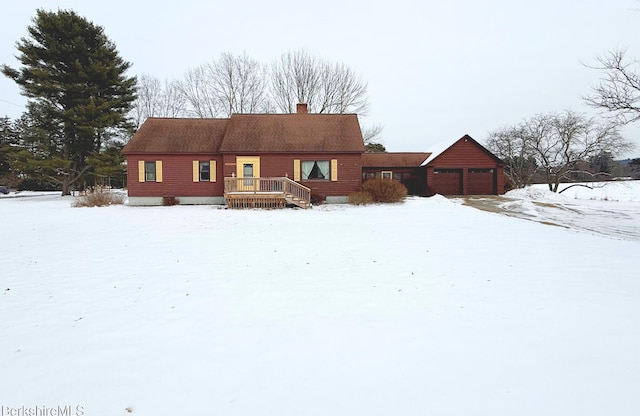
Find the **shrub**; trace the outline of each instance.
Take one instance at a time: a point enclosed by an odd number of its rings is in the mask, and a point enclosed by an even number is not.
[[[179,203],[179,199],[174,196],[165,196],[163,197],[162,198],[162,205],[165,206],[171,206],[178,205]]]
[[[408,192],[406,187],[398,181],[378,178],[374,178],[368,180],[363,183],[363,191],[370,193],[375,202],[392,203],[400,202],[407,196]]]
[[[123,204],[126,198],[125,194],[120,193],[108,192],[93,192],[76,198],[73,203],[73,207],[90,207],[103,206],[116,205]]]
[[[326,199],[326,197],[325,195],[313,192],[311,192],[310,198],[312,205],[319,205],[324,203]]]
[[[349,203],[353,205],[365,205],[370,204],[374,202],[373,199],[372,195],[368,192],[364,191],[358,191],[360,192],[356,192],[349,195]]]

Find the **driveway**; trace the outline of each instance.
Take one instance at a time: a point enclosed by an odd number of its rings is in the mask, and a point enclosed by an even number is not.
[[[575,200],[559,196],[553,200],[545,200],[517,199],[501,196],[469,196],[452,198],[453,201],[481,210],[566,228],[586,231],[621,239],[640,242],[640,203],[636,202],[604,201],[598,200]]]

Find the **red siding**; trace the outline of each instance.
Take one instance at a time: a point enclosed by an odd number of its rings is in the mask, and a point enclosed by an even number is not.
[[[315,153],[311,154],[265,154],[259,155],[249,154],[237,155],[225,154],[223,158],[224,164],[224,176],[229,177],[236,173],[236,156],[260,156],[260,177],[278,177],[287,176],[293,180],[294,174],[294,160],[329,160],[336,159],[338,163],[338,181],[322,180],[314,180],[298,181],[303,185],[309,187],[313,193],[328,196],[345,196],[361,189],[362,179],[361,154],[357,153],[348,154],[330,153]]]
[[[133,197],[159,197],[163,196],[190,197],[222,196],[224,185],[222,178],[222,160],[220,155],[202,154],[175,155],[159,154],[147,154],[143,155],[129,154],[127,159],[128,169],[127,185],[129,195]],[[163,182],[138,182],[138,164],[139,160],[148,161],[156,161],[161,160],[163,164]],[[217,160],[216,182],[193,182],[193,164],[195,160],[204,161]]]
[[[461,139],[427,165],[439,168],[458,168],[462,167],[481,168],[492,168],[496,167],[497,163],[496,159],[489,154],[472,140]]]
[[[497,195],[501,195],[505,193],[505,184],[504,167],[502,166],[498,166],[497,169],[497,175],[496,179],[497,189]]]

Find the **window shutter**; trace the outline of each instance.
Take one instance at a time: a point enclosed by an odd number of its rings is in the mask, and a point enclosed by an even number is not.
[[[337,181],[338,179],[338,163],[337,159],[332,159],[331,162],[331,181]]]
[[[140,160],[139,162],[138,160],[138,181],[141,182],[145,182],[145,162],[144,160]]]
[[[162,182],[163,180],[163,168],[162,161],[158,160],[157,162],[156,160],[156,182]]]
[[[301,163],[299,159],[295,159],[294,161],[293,174],[294,178],[292,179],[295,181],[300,181],[301,179]]]
[[[199,182],[199,161],[195,160],[192,163],[192,178],[193,182]]]
[[[216,162],[215,160],[211,160],[210,163],[210,182],[216,182],[216,177],[217,167]]]

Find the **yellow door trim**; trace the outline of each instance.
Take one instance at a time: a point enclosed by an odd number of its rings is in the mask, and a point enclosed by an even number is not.
[[[254,177],[259,178],[260,176],[260,156],[236,156],[236,176],[239,178],[243,178],[244,176],[243,168],[244,164],[253,164],[253,169]]]
[[[244,178],[244,164],[253,164],[253,178],[260,178],[260,156],[236,156],[236,174],[237,178]],[[259,179],[252,179],[254,180],[237,181],[239,191],[256,191],[260,190]]]

